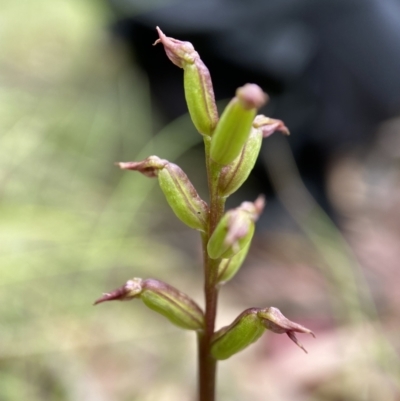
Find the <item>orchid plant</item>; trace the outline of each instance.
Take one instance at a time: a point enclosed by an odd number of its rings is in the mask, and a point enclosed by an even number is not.
[[[267,102],[268,96],[256,84],[247,84],[237,89],[236,93],[219,118],[210,73],[191,43],[169,38],[157,27],[159,38],[154,44],[162,43],[169,59],[184,71],[184,91],[189,113],[194,125],[204,140],[209,196],[209,203],[202,199],[185,173],[179,166],[156,156],[150,156],[143,161],[118,163],[121,169],[136,171],[148,177],[157,179],[168,203],[178,218],[189,227],[200,232],[203,254],[205,306],[204,310],[188,296],[169,284],[153,278],[133,278],[121,287],[102,296],[95,304],[113,300],[141,299],[146,306],[164,316],[179,327],[196,332],[199,350],[198,373],[198,401],[215,401],[216,369],[218,360],[225,360],[258,340],[266,330],[285,334],[305,351],[294,333],[306,333],[314,335],[311,330],[289,320],[276,307],[250,308],[244,311],[229,325],[218,330],[214,329],[219,288],[232,279],[241,266],[248,252],[255,228],[255,223],[264,209],[264,197],[260,196],[253,202],[244,202],[236,208],[225,212],[225,200],[242,186],[253,168],[261,148],[262,140],[276,131],[289,135],[289,131],[282,121],[256,114],[258,110]]]

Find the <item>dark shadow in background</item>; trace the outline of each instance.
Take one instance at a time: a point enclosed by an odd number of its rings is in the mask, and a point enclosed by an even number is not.
[[[217,100],[232,97],[236,88],[247,82],[256,82],[271,95],[272,100],[265,113],[285,121],[292,133],[289,141],[303,180],[312,194],[328,213],[333,214],[325,189],[325,171],[331,156],[342,149],[368,147],[379,123],[398,114],[400,109],[400,5],[398,0],[210,0],[206,1],[190,0],[176,2],[172,5],[157,7],[152,12],[132,14],[125,10],[139,10],[139,2],[132,0],[108,0],[116,15],[116,22],[113,28],[114,34],[128,42],[134,52],[136,60],[148,74],[154,103],[169,121],[186,112],[182,83],[182,73],[168,61],[162,48],[154,49],[150,45],[156,38],[155,26],[159,25],[167,35],[192,42],[211,71]],[[264,186],[258,190],[271,194],[272,190],[262,167],[255,170]]]

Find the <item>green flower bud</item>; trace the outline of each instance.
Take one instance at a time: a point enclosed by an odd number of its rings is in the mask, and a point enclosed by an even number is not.
[[[159,183],[168,203],[178,218],[183,222],[190,227],[200,231],[206,231],[208,218],[208,206],[200,197],[187,176],[179,166],[154,156],[151,156],[140,162],[129,162],[119,163],[120,168],[124,169],[137,171],[149,177],[158,177]]]
[[[289,131],[282,121],[269,118],[259,114],[254,120],[250,135],[238,157],[232,162],[221,169],[218,185],[219,193],[222,196],[226,197],[230,195],[240,188],[242,184],[246,181],[255,164],[261,148],[263,138],[269,136],[276,131],[280,131],[288,135]]]
[[[196,190],[184,172],[175,164],[169,163],[164,169],[160,171],[158,176],[160,186],[169,204],[177,216],[181,220],[190,227],[202,231],[206,231],[208,215],[208,205],[201,199]]]
[[[230,258],[246,247],[250,242],[253,236],[255,228],[255,222],[263,210],[265,201],[262,195],[254,203],[248,202],[243,202],[238,208],[228,211],[221,219],[211,236],[207,245],[207,250],[209,255],[212,259],[225,258]]]
[[[215,101],[213,87],[210,74],[208,69],[202,61],[191,43],[178,40],[165,36],[163,32],[157,27],[159,39],[153,44],[162,43],[169,59],[176,65],[184,70],[184,85],[185,97],[191,118],[197,130],[203,135],[211,135],[218,121],[218,113]]]
[[[252,241],[248,241],[242,250],[229,259],[222,259],[218,267],[218,283],[224,284],[226,282],[232,279],[238,271],[242,265],[246,257],[250,247]]]
[[[306,349],[303,346],[298,340],[295,334],[296,332],[301,333],[311,334],[315,339],[315,334],[310,330],[301,325],[291,321],[284,316],[280,311],[280,310],[274,307],[270,307],[263,309],[258,310],[258,316],[261,320],[264,326],[269,330],[279,334],[286,333],[291,340],[302,349],[307,353]]]
[[[146,306],[164,316],[174,324],[182,328],[192,330],[202,330],[204,327],[204,314],[200,308],[190,297],[171,286],[159,280],[134,278],[130,280],[123,286],[109,293],[104,294],[101,298],[95,301],[95,305],[99,303],[114,300],[129,300],[135,298],[140,298]]]
[[[310,330],[300,325],[289,320],[276,308],[269,307],[264,309],[256,308],[251,308],[244,311],[232,324],[221,329],[215,333],[212,339],[211,352],[214,358],[221,360],[226,359],[245,348],[259,339],[265,330],[265,328],[279,334],[286,333],[289,337],[294,342],[307,353],[303,346],[298,341],[295,335],[295,332],[310,334],[315,337],[314,333]]]
[[[249,245],[254,234],[255,228],[254,222],[249,219],[245,213],[239,213],[227,212],[215,230],[208,243],[207,250],[209,255],[212,259],[227,258],[231,258],[239,252],[245,247]],[[228,229],[233,234],[228,238]]]
[[[250,135],[241,152],[235,160],[222,168],[219,178],[218,187],[220,195],[226,197],[230,195],[240,188],[242,184],[246,181],[255,164],[261,148],[262,140],[262,132],[258,129],[252,128]]]
[[[253,121],[256,115],[257,109],[264,105],[267,99],[267,95],[262,91],[260,87],[254,84],[247,84],[237,90],[235,96],[224,110],[212,136],[210,150],[210,156],[213,161],[221,165],[227,165],[235,160],[241,152],[250,134]]]
[[[232,324],[221,329],[214,334],[211,347],[211,353],[215,359],[222,360],[227,359],[231,356],[237,353],[256,341],[261,337],[265,330],[264,326],[257,315],[258,308],[251,308],[244,311]]]

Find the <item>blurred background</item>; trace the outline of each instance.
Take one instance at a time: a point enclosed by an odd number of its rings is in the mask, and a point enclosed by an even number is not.
[[[229,208],[265,192],[268,201],[246,263],[236,277],[222,289],[217,327],[228,324],[247,307],[277,306],[287,317],[312,329],[318,338],[298,337],[310,353],[306,355],[285,336],[267,332],[258,343],[219,365],[219,401],[368,401],[400,401],[399,327],[400,209],[400,4],[397,0],[257,0],[159,1],[127,0],[0,0],[0,401],[169,401],[192,399],[196,384],[195,334],[177,329],[138,302],[105,304],[92,308],[94,299],[134,277],[152,277],[163,280],[192,295],[202,305],[201,249],[198,236],[174,218],[154,180],[117,169],[113,162],[143,159],[152,153],[180,164],[203,196],[207,194],[201,139],[192,126],[184,102],[181,71],[168,61],[161,46],[151,47],[157,37],[154,28],[158,24],[167,35],[192,42],[211,71],[220,112],[237,87],[247,82],[259,83],[272,99],[263,113],[284,120],[291,131],[290,139],[276,134],[266,140],[256,167],[247,184],[229,199]]]

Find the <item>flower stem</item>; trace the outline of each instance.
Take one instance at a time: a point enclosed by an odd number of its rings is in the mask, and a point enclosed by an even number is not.
[[[207,256],[207,249],[208,235],[203,235],[203,245],[205,280],[204,290],[205,292],[205,331],[199,335],[199,401],[215,401],[216,361],[212,356],[210,352],[210,345],[214,329],[217,305],[218,290],[213,282],[212,271],[217,269],[212,265],[216,263]]]
[[[205,139],[206,162],[207,168],[208,184],[210,195],[210,202],[209,206],[210,210],[208,225],[208,231],[202,234],[203,260],[204,266],[205,317],[205,329],[203,333],[199,334],[198,340],[199,354],[199,401],[215,401],[216,373],[216,368],[217,362],[212,356],[210,351],[212,338],[215,328],[215,321],[217,309],[218,293],[218,287],[217,282],[220,259],[212,259],[208,256],[207,245],[209,239],[219,221],[223,216],[225,204],[225,198],[218,195],[218,190],[219,168],[213,164],[209,157],[209,139]]]

